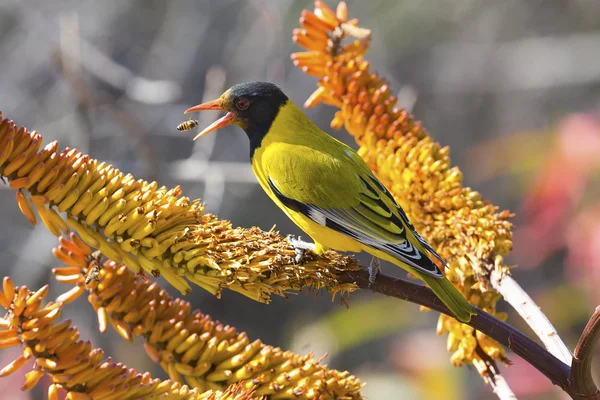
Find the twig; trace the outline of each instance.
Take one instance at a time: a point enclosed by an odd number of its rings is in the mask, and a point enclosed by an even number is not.
[[[216,147],[217,135],[209,135],[208,140],[204,140],[202,144],[198,141],[194,143],[192,151],[188,160],[206,162],[211,168],[211,173],[205,175],[205,181],[204,190],[201,197],[207,205],[212,205],[209,209],[211,212],[218,213],[223,202],[223,196],[225,195],[226,177],[226,173],[221,169],[211,164],[210,160]],[[226,70],[221,66],[217,65],[211,67],[206,73],[204,83],[204,92],[201,99],[202,103],[219,97],[224,90],[226,78]],[[200,113],[199,120],[201,126],[207,126],[209,121],[209,116],[205,113]]]
[[[600,399],[600,392],[595,384],[591,373],[592,363],[592,358],[596,344],[600,338],[600,306],[598,306],[584,329],[575,349],[572,365],[569,378],[574,392],[584,399]]]
[[[503,297],[519,314],[531,328],[540,339],[548,351],[564,363],[570,366],[573,357],[571,352],[560,337],[552,324],[541,310],[530,297],[510,275],[502,275],[494,270],[491,274],[490,280],[492,285]]]
[[[92,108],[94,104],[94,100],[89,89],[83,81],[82,74],[80,47],[81,36],[79,15],[73,11],[69,11],[61,14],[60,23],[60,48],[52,51],[50,59],[58,66],[64,80],[69,84],[76,107],[75,111],[84,129],[80,130],[72,130],[69,134],[71,142],[78,145],[77,147],[83,150],[89,150],[89,144],[93,127],[92,112]]]
[[[427,77],[435,90],[446,94],[493,93],[509,93],[538,90],[549,90],[559,87],[574,87],[578,85],[593,85],[599,83],[600,73],[600,65],[594,55],[600,36],[597,32],[592,33],[558,35],[524,38],[501,43],[495,42],[482,43],[450,42],[433,48],[431,64],[433,67]],[[494,69],[478,74],[458,74],[454,72],[463,70],[472,64],[474,59],[481,65],[493,65]],[[544,67],[544,60],[560,58],[573,61],[548,68]],[[583,64],[586,68],[579,68]],[[461,54],[460,58],[455,56]]]
[[[499,399],[504,400],[516,400],[517,397],[512,390],[504,378],[497,369],[492,373],[488,382],[493,391]]]
[[[73,52],[70,48],[61,48],[56,51],[55,60],[60,66],[66,81],[70,86],[73,96],[77,102],[80,113],[86,125],[87,131],[89,137],[92,128],[92,124],[89,110],[93,107],[99,110],[104,110],[108,112],[113,119],[135,142],[134,148],[139,157],[144,162],[141,166],[142,171],[145,176],[152,179],[157,176],[159,171],[158,165],[155,161],[157,158],[152,149],[142,128],[144,125],[140,119],[130,112],[123,110],[124,106],[117,104],[119,99],[114,99],[107,96],[101,95],[94,93],[82,78],[80,73],[75,73],[70,69],[65,67],[72,65],[79,59],[71,60]],[[89,143],[86,143],[84,148],[89,147]]]
[[[234,162],[208,161],[201,159],[187,158],[189,159],[174,161],[161,166],[161,171],[164,171],[166,175],[172,179],[178,179],[178,182],[184,181],[189,182],[205,182],[209,179],[209,175],[213,173],[215,169],[220,171],[223,174],[225,181],[229,182],[249,184],[258,184],[256,179],[249,164],[245,162]]]
[[[502,375],[501,375],[496,362],[491,357],[486,354],[480,346],[477,345],[476,352],[483,361],[480,365],[475,365],[478,371],[483,378],[485,382],[489,384],[493,391],[500,400],[514,400],[518,399]]]
[[[499,399],[504,400],[516,400],[517,396],[513,392],[508,383],[500,373],[494,373],[488,382],[493,391]]]
[[[80,37],[81,54],[77,53],[76,56],[80,56],[81,63],[81,67],[96,78],[113,87],[122,90],[131,99],[144,104],[165,104],[178,100],[181,96],[181,87],[178,83],[168,80],[150,80],[137,75],[126,67],[118,63],[91,43]],[[72,56],[71,48],[61,48],[66,56]]]
[[[570,367],[558,359],[541,346],[525,335],[511,326],[476,307],[472,307],[477,313],[468,324],[476,329],[489,336],[506,346],[533,366],[566,392],[572,395],[569,379]],[[340,281],[348,283],[355,283],[361,288],[409,301],[452,316],[452,314],[448,309],[435,295],[429,288],[401,279],[379,274],[375,282],[369,287],[369,273],[364,268],[359,271],[348,271],[340,276]]]

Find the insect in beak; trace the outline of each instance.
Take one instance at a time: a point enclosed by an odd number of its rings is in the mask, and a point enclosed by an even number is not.
[[[195,140],[204,135],[233,123],[235,116],[235,114],[229,111],[226,115],[219,119],[199,133],[199,134],[194,137],[194,141]],[[221,105],[222,99],[216,99],[190,108],[185,111],[185,114],[193,112],[209,110],[213,110],[226,111]]]

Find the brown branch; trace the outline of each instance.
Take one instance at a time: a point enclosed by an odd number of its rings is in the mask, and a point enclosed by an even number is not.
[[[569,378],[570,368],[550,353],[540,345],[511,326],[476,307],[473,307],[477,313],[468,324],[506,346],[546,376],[554,383],[573,396]],[[362,288],[422,305],[442,313],[452,316],[452,314],[448,309],[435,295],[429,288],[415,283],[381,274],[378,275],[376,281],[369,287],[369,272],[362,269],[358,271],[349,271],[340,275],[340,281],[348,283],[354,283]]]
[[[582,399],[600,399],[600,392],[593,379],[591,372],[593,355],[596,344],[600,338],[600,306],[598,306],[584,329],[582,334],[578,342],[573,356],[572,365],[569,378],[574,393],[578,394]]]

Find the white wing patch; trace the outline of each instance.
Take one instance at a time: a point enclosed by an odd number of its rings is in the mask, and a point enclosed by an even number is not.
[[[326,215],[319,211],[318,209],[314,208],[310,208],[308,211],[308,217],[316,223],[322,226],[326,226],[327,220],[327,219]]]
[[[411,257],[409,258],[417,260],[421,259],[421,253],[414,247],[411,242],[407,240],[402,243],[396,246],[403,252],[404,256]]]
[[[345,147],[344,151],[349,157],[353,158],[357,155],[356,154],[353,150],[346,148]]]

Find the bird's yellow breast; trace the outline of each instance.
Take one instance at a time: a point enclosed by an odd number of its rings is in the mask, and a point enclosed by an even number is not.
[[[361,252],[361,245],[352,239],[325,226],[320,225],[301,213],[287,207],[280,201],[270,188],[268,181],[269,177],[277,177],[278,184],[285,185],[288,190],[296,190],[300,192],[304,190],[303,185],[319,185],[323,174],[328,172],[328,168],[335,168],[335,159],[317,149],[322,148],[328,144],[330,137],[315,126],[302,111],[290,102],[283,106],[268,132],[264,137],[260,146],[254,152],[252,159],[252,167],[260,185],[274,203],[284,211],[288,217],[315,241],[318,253],[330,248],[340,251]]]

